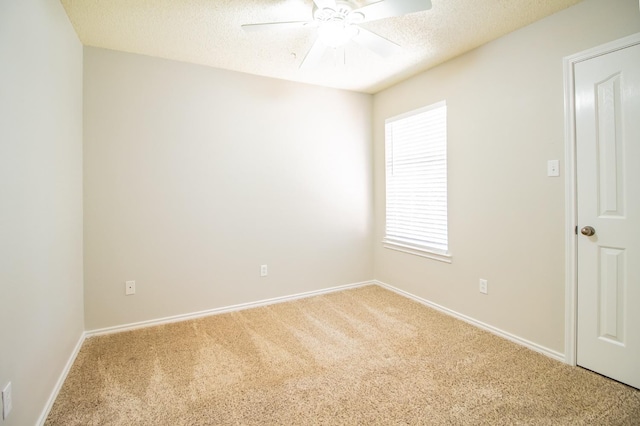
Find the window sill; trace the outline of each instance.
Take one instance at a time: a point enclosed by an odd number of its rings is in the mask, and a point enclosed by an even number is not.
[[[382,242],[385,248],[402,252],[414,255],[439,261],[447,263],[452,263],[452,257],[450,253],[438,251],[434,249],[432,250],[426,248],[409,245],[385,239]]]

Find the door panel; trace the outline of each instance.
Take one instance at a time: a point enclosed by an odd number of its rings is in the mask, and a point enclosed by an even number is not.
[[[595,230],[594,236],[578,234],[578,294],[577,361],[579,365],[633,386],[640,388],[640,44],[578,63],[574,67],[576,119],[577,185],[578,227],[592,226]]]

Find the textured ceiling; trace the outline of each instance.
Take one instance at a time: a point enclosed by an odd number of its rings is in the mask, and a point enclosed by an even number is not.
[[[374,93],[429,68],[576,3],[582,0],[432,0],[433,7],[426,11],[365,23],[363,27],[402,46],[402,52],[386,59],[352,42],[345,49],[346,65],[337,65],[333,49],[327,52],[318,66],[311,69],[299,69],[300,64],[316,37],[314,28],[308,27],[270,29],[257,32],[246,32],[240,28],[242,24],[284,21],[311,20],[313,0],[60,0],[66,11],[83,45],[141,54],[282,79],[369,93]],[[358,6],[369,4],[372,0],[352,0]]]

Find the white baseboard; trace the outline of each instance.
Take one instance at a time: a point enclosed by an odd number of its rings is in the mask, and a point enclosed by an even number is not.
[[[452,310],[394,287],[378,280],[374,280],[373,283],[429,307],[456,318],[506,339],[557,360],[566,363],[565,354],[550,349],[497,328]]]
[[[83,332],[80,337],[67,361],[63,370],[60,375],[48,400],[36,424],[38,426],[43,426],[56,399],[66,379],[86,338],[86,332]]]
[[[318,290],[262,300],[196,312],[187,314],[183,314],[151,320],[91,330],[85,332],[87,338],[95,336],[115,333],[182,321],[189,320],[219,314],[227,313],[279,303],[326,294],[369,285],[375,284],[375,281],[365,281]]]

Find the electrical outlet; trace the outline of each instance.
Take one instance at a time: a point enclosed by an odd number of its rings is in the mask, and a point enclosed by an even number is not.
[[[135,282],[136,281],[126,281],[125,286],[125,295],[134,295],[136,291]]]
[[[479,289],[480,293],[484,294],[488,294],[488,283],[486,279],[480,279],[479,282]]]
[[[2,419],[5,420],[8,416],[12,408],[12,389],[11,382],[9,382],[2,391]]]
[[[260,276],[262,277],[266,277],[268,274],[268,269],[267,265],[261,265],[260,270]]]

